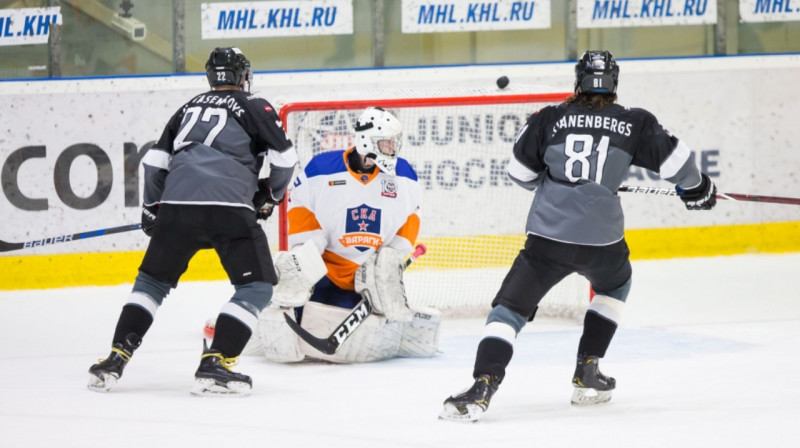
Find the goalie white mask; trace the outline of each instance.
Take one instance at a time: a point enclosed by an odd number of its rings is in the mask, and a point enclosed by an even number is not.
[[[381,171],[391,175],[395,175],[396,165],[402,142],[403,127],[399,120],[392,114],[378,107],[369,107],[358,118],[355,127],[355,145],[357,152],[366,157],[373,159]]]

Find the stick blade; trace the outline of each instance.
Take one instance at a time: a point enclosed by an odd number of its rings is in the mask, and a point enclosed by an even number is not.
[[[338,348],[338,345],[334,344],[330,341],[326,339],[321,339],[314,336],[304,329],[293,319],[286,313],[284,312],[284,317],[287,323],[297,335],[307,343],[317,350],[328,355],[334,355]]]

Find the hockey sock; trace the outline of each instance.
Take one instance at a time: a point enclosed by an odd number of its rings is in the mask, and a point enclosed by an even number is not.
[[[246,325],[239,320],[227,314],[221,313],[217,318],[214,337],[210,349],[213,351],[217,351],[227,358],[231,358],[239,356],[250,338],[252,334],[252,330]]]
[[[122,310],[114,334],[112,344],[116,343],[123,344],[126,337],[129,333],[134,333],[140,337],[143,337],[149,329],[153,321],[153,315],[148,311],[138,305],[126,304]]]
[[[617,328],[616,323],[595,313],[590,311],[585,314],[583,333],[579,343],[578,354],[583,354],[595,356],[602,358],[604,357]]]
[[[513,353],[513,346],[506,341],[495,337],[485,337],[479,344],[474,367],[473,376],[475,378],[482,374],[489,374],[496,378],[500,383],[505,375],[505,369],[512,357]]]

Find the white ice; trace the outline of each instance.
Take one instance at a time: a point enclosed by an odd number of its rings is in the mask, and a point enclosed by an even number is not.
[[[571,378],[580,328],[575,322],[544,319],[528,326],[518,338],[506,378],[482,420],[475,424],[459,424],[437,420],[443,398],[470,385],[473,359],[483,326],[482,319],[445,320],[441,337],[441,353],[433,359],[400,359],[364,365],[273,365],[259,357],[243,357],[237,369],[254,377],[254,393],[244,398],[196,398],[189,394],[201,350],[202,326],[233,293],[227,282],[183,282],[166,300],[144,342],[114,390],[105,394],[87,390],[88,366],[107,354],[118,314],[131,286],[1,292],[0,306],[0,447],[281,447],[576,447],[795,447],[800,408],[800,354],[798,350],[800,331],[800,254],[719,257],[634,262],[634,281],[622,324],[600,368],[616,378],[618,386],[610,403],[588,409],[570,406]]]

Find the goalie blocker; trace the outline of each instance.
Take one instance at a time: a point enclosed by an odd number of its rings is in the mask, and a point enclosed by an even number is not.
[[[244,353],[252,355],[262,350],[268,360],[276,362],[299,362],[308,357],[336,363],[355,363],[376,361],[396,357],[431,357],[437,352],[441,313],[436,309],[424,307],[413,309],[408,306],[401,276],[406,266],[402,253],[390,247],[384,247],[371,256],[359,269],[356,275],[356,291],[368,300],[374,312],[354,323],[344,341],[333,354],[323,353],[303,341],[288,324],[280,303],[272,304],[259,315],[258,332],[259,342],[255,336]],[[303,308],[302,328],[314,335],[329,335],[342,325],[352,310],[309,301]]]

